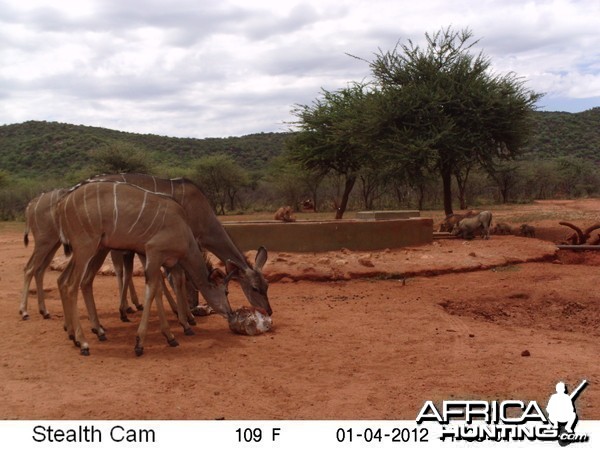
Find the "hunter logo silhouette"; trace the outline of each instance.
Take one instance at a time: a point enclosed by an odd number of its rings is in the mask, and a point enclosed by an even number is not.
[[[576,399],[587,385],[587,380],[583,380],[576,389],[569,394],[566,386],[564,382],[557,383],[556,388],[556,393],[551,395],[546,408],[550,422],[559,430],[559,442],[563,445],[567,444],[561,438],[564,432],[570,435],[574,435],[574,428],[578,419],[575,404]]]

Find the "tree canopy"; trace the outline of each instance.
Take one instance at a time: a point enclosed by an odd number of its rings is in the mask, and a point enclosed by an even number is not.
[[[445,213],[452,213],[452,176],[464,181],[474,163],[492,172],[498,160],[513,158],[526,143],[531,129],[530,114],[541,95],[526,88],[524,82],[513,73],[502,75],[493,74],[490,69],[491,62],[483,53],[473,54],[472,49],[479,41],[472,41],[472,32],[467,29],[458,32],[448,28],[426,36],[426,46],[422,48],[411,41],[386,52],[380,52],[369,64],[375,80],[373,85],[355,84],[335,92],[327,92],[311,106],[302,106],[294,112],[298,118],[299,133],[294,142],[294,157],[307,167],[322,170],[334,170],[346,176],[346,187],[351,189],[355,173],[366,165],[373,164],[380,168],[397,167],[396,173],[408,176],[417,184],[428,171],[440,174],[443,184]]]

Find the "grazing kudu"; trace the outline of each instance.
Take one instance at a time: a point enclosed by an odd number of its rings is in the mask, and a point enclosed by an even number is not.
[[[28,295],[32,277],[35,277],[39,312],[45,319],[49,319],[50,315],[45,304],[43,285],[44,274],[60,245],[59,233],[55,218],[54,208],[57,202],[64,196],[67,191],[62,189],[58,189],[41,194],[29,202],[25,212],[26,225],[24,235],[24,243],[26,247],[29,241],[28,236],[30,231],[34,238],[34,250],[24,269],[24,284],[19,311],[24,321],[30,317],[27,311]]]
[[[232,312],[227,297],[226,279],[221,283],[216,283],[215,272],[209,273],[204,257],[188,224],[186,214],[182,206],[168,196],[154,193],[126,183],[95,181],[77,186],[57,204],[57,211],[61,240],[72,255],[68,265],[59,278],[59,284],[68,334],[80,348],[83,355],[89,355],[89,346],[80,324],[77,306],[77,297],[79,286],[83,288],[93,276],[110,249],[125,250],[145,255],[145,269],[146,289],[144,307],[136,338],[135,353],[141,356],[147,331],[151,304],[155,299],[160,320],[161,330],[170,345],[178,345],[166,319],[162,302],[161,269],[163,265],[176,272],[184,271],[196,289],[200,290],[211,307],[218,313],[226,317]],[[87,302],[94,297],[84,295],[92,324],[100,329],[94,303]],[[184,314],[183,305],[178,303],[180,320]]]
[[[246,258],[233,242],[212,208],[208,200],[199,187],[187,179],[164,179],[142,174],[100,175],[93,180],[121,181],[132,184],[153,192],[162,193],[168,195],[181,204],[186,213],[188,223],[194,235],[202,248],[209,251],[226,264],[228,275],[239,281],[245,295],[252,305],[263,309],[271,316],[272,311],[268,298],[268,283],[264,277],[262,269],[267,259],[267,250],[263,247],[259,247],[255,260],[254,268],[249,264]]]

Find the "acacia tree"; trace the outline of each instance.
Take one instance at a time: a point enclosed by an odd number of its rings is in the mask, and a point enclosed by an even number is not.
[[[350,194],[356,182],[359,172],[373,156],[374,140],[370,138],[372,127],[370,111],[373,96],[377,94],[369,85],[362,83],[352,83],[346,88],[335,91],[322,90],[321,97],[315,100],[312,105],[297,105],[292,112],[298,119],[294,124],[299,129],[288,142],[291,158],[300,163],[306,168],[323,176],[332,173],[342,177],[344,181],[344,188],[340,199],[336,199],[336,219],[341,219],[347,207]]]
[[[197,160],[194,167],[194,171],[193,180],[199,184],[216,211],[220,214],[225,214],[225,208],[227,204],[230,211],[234,209],[236,200],[241,189],[249,184],[249,178],[247,172],[229,156],[224,154],[218,154],[203,157]]]
[[[490,72],[490,60],[481,53],[474,55],[470,52],[477,41],[472,41],[472,32],[467,29],[457,33],[449,27],[432,35],[426,34],[426,47],[422,48],[411,41],[390,51],[376,55],[370,66],[385,99],[381,124],[386,135],[397,135],[399,155],[405,159],[406,147],[427,153],[421,160],[442,177],[445,214],[452,214],[452,175],[459,173],[474,161],[492,172],[497,159],[508,159],[514,157],[525,143],[530,131],[530,114],[541,95],[525,88],[523,82],[514,73],[495,75]]]
[[[152,165],[148,160],[147,154],[140,148],[132,144],[124,142],[115,142],[91,152],[93,164],[92,169],[96,174],[101,173],[152,173]]]

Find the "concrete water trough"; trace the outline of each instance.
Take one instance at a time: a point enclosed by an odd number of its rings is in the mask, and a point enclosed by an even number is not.
[[[374,219],[362,220],[343,220],[309,221],[302,220],[286,223],[278,221],[242,222],[225,222],[224,225],[231,238],[242,251],[255,250],[260,246],[264,246],[270,251],[305,252],[318,252],[339,250],[344,248],[356,251],[365,251],[421,245],[431,243],[433,238],[433,220],[429,218],[411,217],[413,218],[381,220]]]

